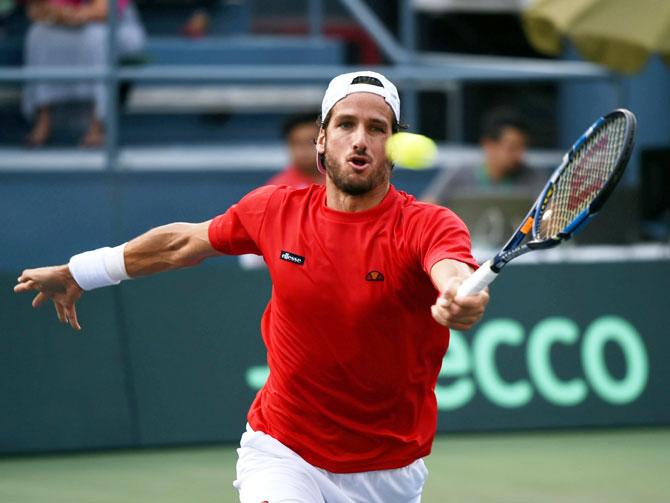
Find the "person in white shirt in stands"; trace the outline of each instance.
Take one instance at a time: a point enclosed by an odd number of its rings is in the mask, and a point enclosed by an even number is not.
[[[27,9],[28,16],[33,21],[26,35],[24,60],[27,69],[38,69],[45,66],[61,65],[67,67],[85,66],[102,69],[107,59],[107,30],[108,0],[30,0]],[[94,106],[88,128],[81,141],[83,147],[101,146],[104,142],[104,130],[103,123],[106,112],[105,88],[103,83],[90,81],[68,82],[39,81],[26,84],[22,97],[22,111],[27,118],[34,121],[32,129],[26,139],[27,146],[38,147],[47,143],[52,134],[51,106],[57,103],[77,101],[92,102]],[[117,56],[121,57],[139,53],[144,47],[145,33],[133,5],[127,0],[117,0],[118,11]]]

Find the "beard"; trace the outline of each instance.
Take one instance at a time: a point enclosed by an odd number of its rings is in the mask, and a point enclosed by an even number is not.
[[[352,171],[348,173],[338,161],[329,156],[327,148],[325,148],[325,152],[322,159],[327,174],[338,189],[344,193],[353,196],[359,196],[367,193],[376,187],[388,180],[390,173],[390,169],[378,169],[374,166],[371,166],[367,169],[365,174],[358,174]]]

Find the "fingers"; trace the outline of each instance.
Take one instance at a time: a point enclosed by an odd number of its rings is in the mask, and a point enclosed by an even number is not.
[[[434,304],[431,308],[431,313],[436,322],[442,325],[450,328],[464,331],[469,329],[481,319],[482,313],[463,315],[455,315],[451,314],[450,310],[442,308]]]
[[[67,319],[66,318],[65,309],[62,305],[57,302],[54,301],[54,306],[57,314],[58,320],[62,323],[66,323]]]
[[[68,323],[74,330],[80,331],[81,327],[78,321],[75,305],[65,306],[58,302],[54,301],[54,305],[58,318],[61,323]]]
[[[66,312],[67,318],[69,323],[72,328],[78,331],[81,330],[81,326],[79,324],[77,317],[76,309],[74,304],[66,308]]]
[[[33,308],[37,308],[42,304],[49,298],[45,293],[41,292],[39,292],[34,298],[32,302],[32,306]]]
[[[445,326],[449,326],[449,319],[448,312],[446,309],[439,306],[436,304],[431,306],[431,313],[436,322],[437,322],[441,325]]]
[[[489,300],[488,290],[486,289],[475,295],[463,297],[456,297],[456,293],[458,288],[462,282],[462,278],[452,278],[447,282],[445,289],[437,299],[435,304],[431,308],[431,313],[434,319],[441,325],[460,330],[467,330],[480,320],[483,315]]]
[[[451,322],[449,326],[450,329],[458,330],[464,332],[470,329],[476,322],[467,323]]]
[[[445,309],[449,307],[453,301],[456,295],[458,288],[462,282],[461,278],[456,277],[452,277],[446,282],[445,287],[441,294],[437,297],[436,303],[438,306]]]
[[[474,295],[463,296],[459,296],[454,299],[455,303],[463,307],[476,307],[481,305],[486,306],[489,300],[489,294],[487,288]]]
[[[27,269],[23,271],[22,272],[18,278],[17,277],[17,282],[21,283],[30,279],[31,271],[30,269]]]
[[[36,281],[28,279],[21,281],[21,278],[19,278],[19,282],[14,288],[14,293],[20,293],[27,292],[33,290],[39,290],[39,285]]]

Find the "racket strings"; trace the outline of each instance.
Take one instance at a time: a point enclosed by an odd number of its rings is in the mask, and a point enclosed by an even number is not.
[[[539,238],[546,239],[556,237],[562,231],[581,213],[590,205],[607,183],[617,166],[617,162],[625,146],[627,123],[625,117],[618,117],[598,130],[587,139],[575,153],[555,183],[551,197],[541,217],[540,232]]]

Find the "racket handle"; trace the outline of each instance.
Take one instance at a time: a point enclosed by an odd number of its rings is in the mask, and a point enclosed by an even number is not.
[[[497,273],[491,269],[491,261],[489,260],[482,265],[459,286],[457,293],[457,297],[475,295],[481,291],[494,281],[498,273]]]

